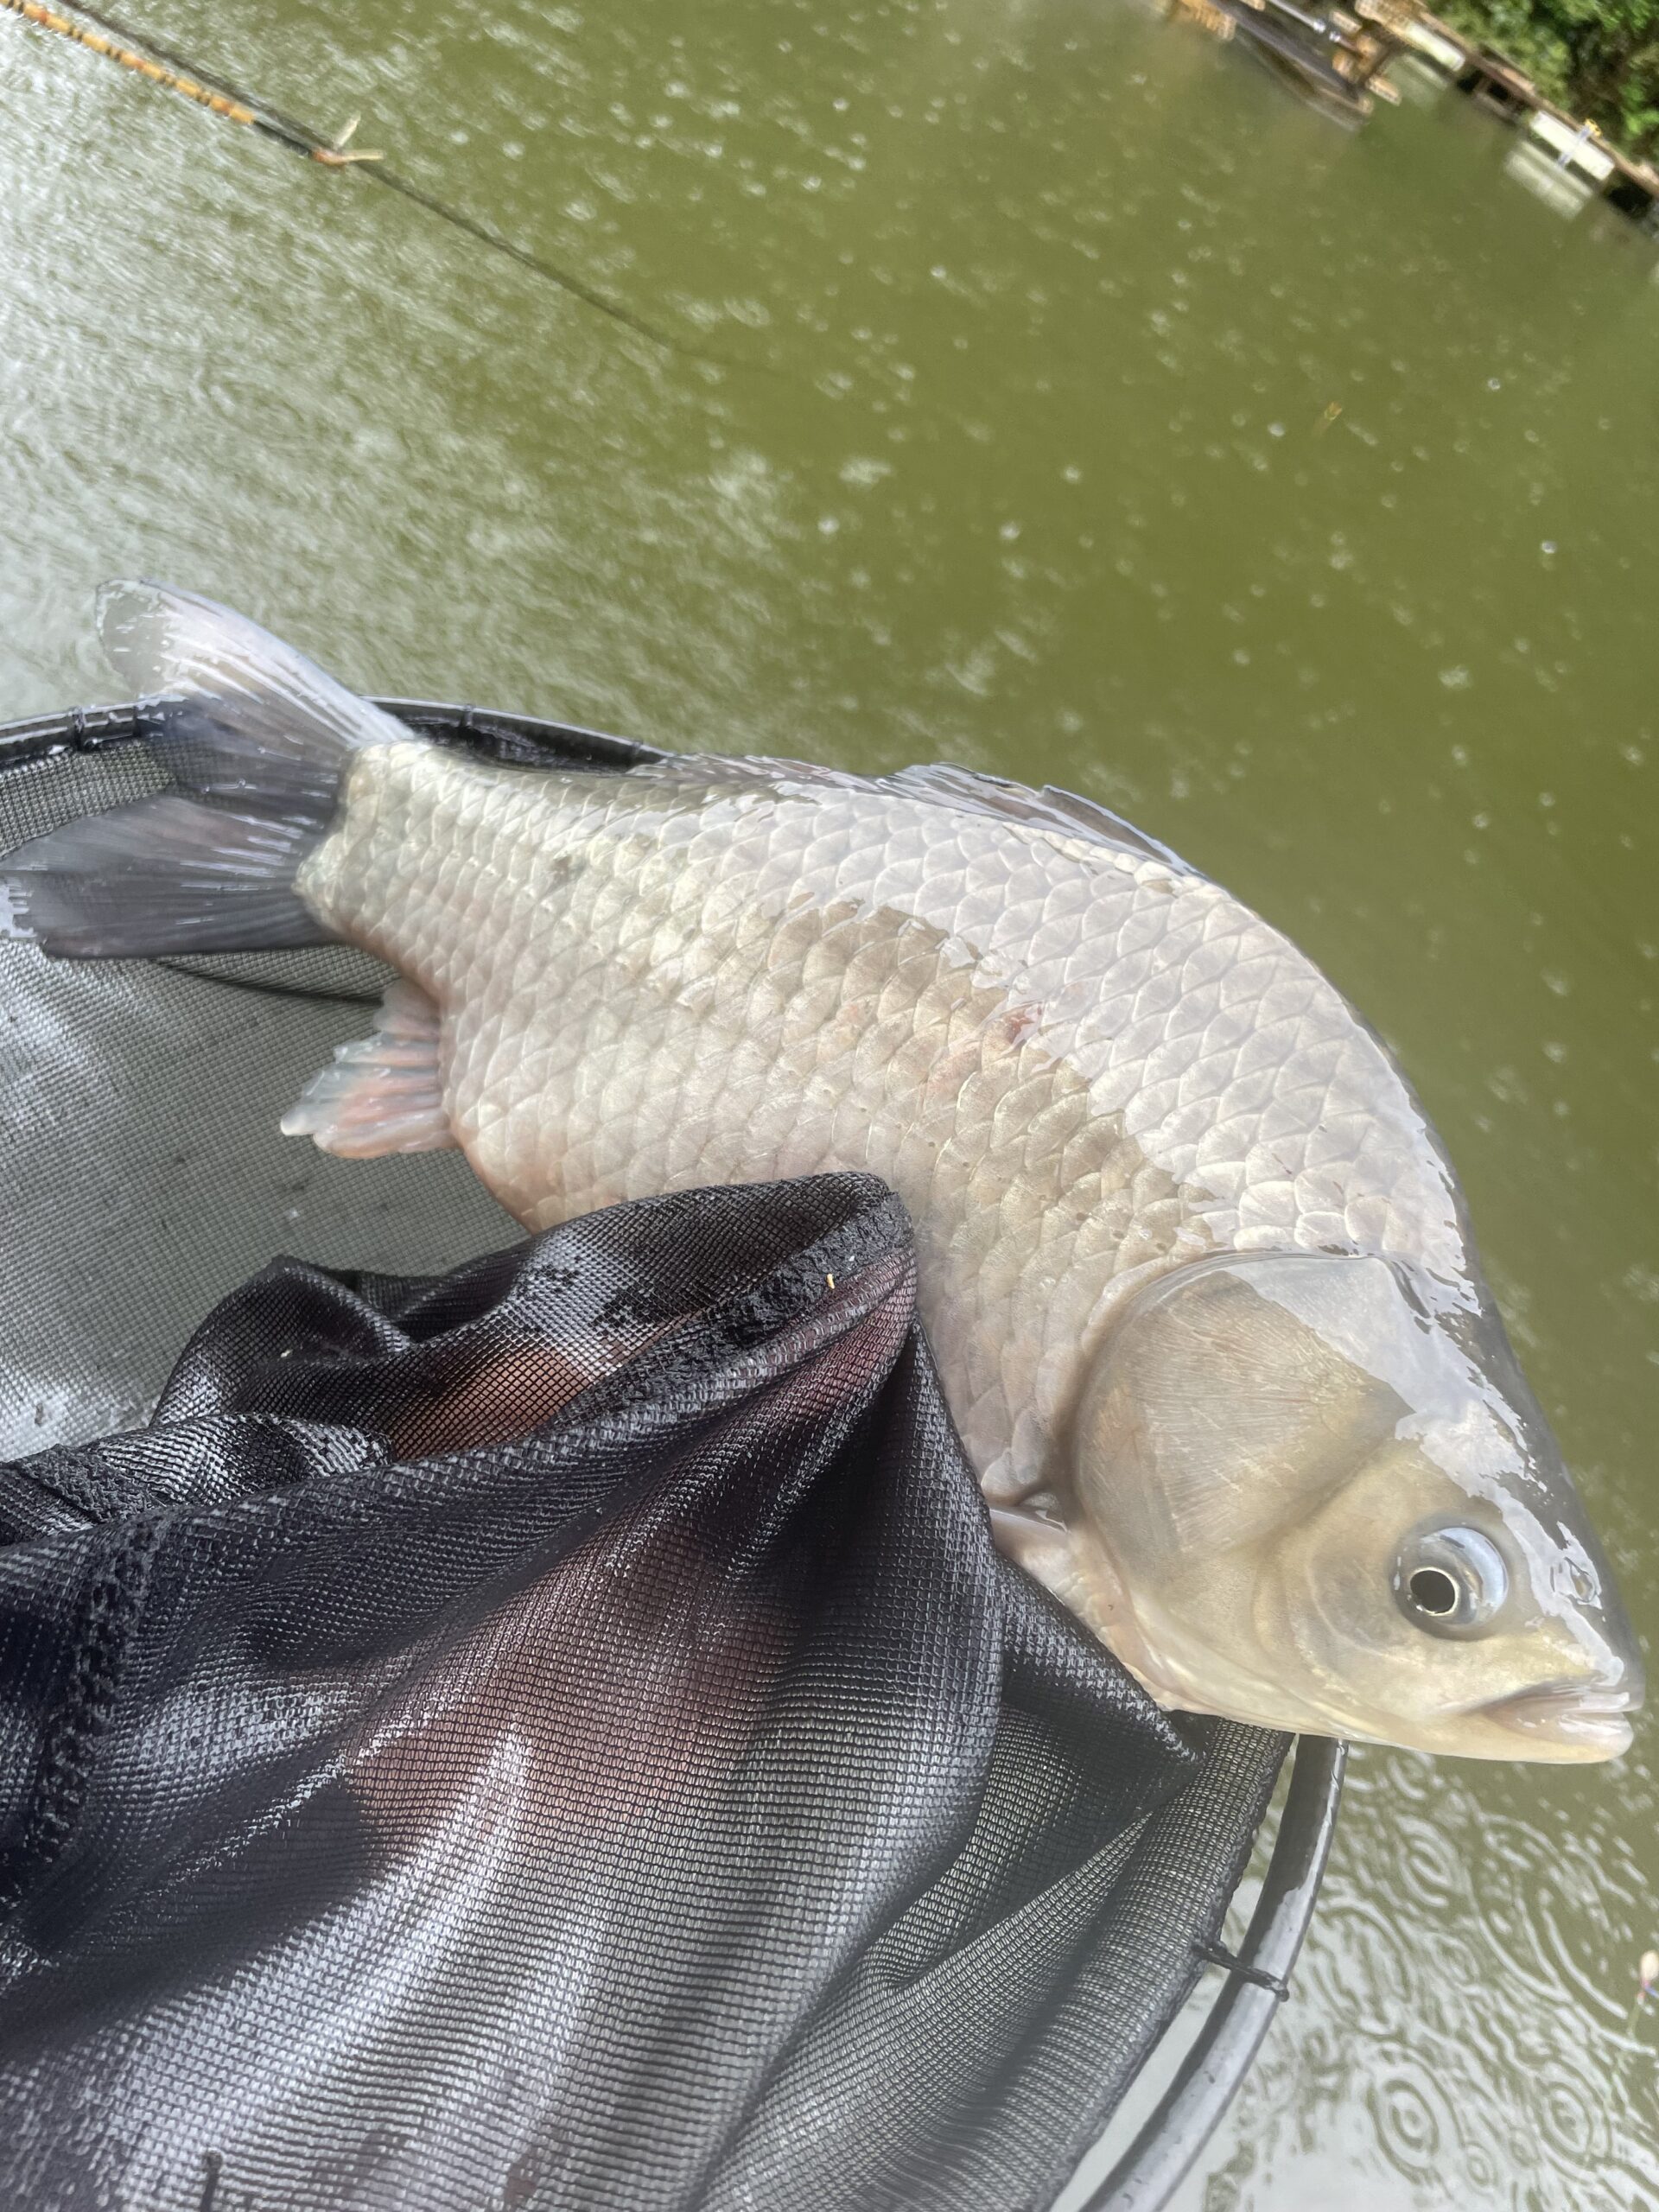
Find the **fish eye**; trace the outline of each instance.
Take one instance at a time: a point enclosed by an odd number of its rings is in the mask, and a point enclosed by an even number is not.
[[[1409,1619],[1433,1633],[1454,1636],[1479,1630],[1489,1623],[1508,1595],[1509,1576],[1500,1551],[1489,1537],[1471,1529],[1451,1526],[1418,1535],[1403,1548],[1394,1575],[1396,1598]]]
[[[1458,1586],[1450,1575],[1439,1567],[1423,1567],[1413,1571],[1408,1580],[1408,1595],[1415,1609],[1433,1618],[1455,1614],[1459,1599]]]

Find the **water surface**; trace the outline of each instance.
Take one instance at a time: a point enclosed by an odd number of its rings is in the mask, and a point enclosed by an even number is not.
[[[1094,794],[1131,815],[1292,931],[1392,1040],[1451,1144],[1516,1341],[1649,1635],[1659,1623],[1653,1440],[1659,1421],[1658,895],[1659,660],[1649,552],[1659,484],[1653,246],[1598,208],[1566,221],[1505,173],[1505,135],[1454,102],[1404,105],[1351,137],[1301,112],[1241,57],[1120,0],[545,3],[145,0],[154,32],[332,129],[360,109],[362,141],[738,369],[652,346],[354,176],[329,174],[0,16],[0,717],[110,695],[88,620],[97,580],[136,569],[209,591],[267,620],[360,686],[531,709],[679,745],[798,753],[870,769],[938,754]],[[1450,2204],[1592,2212],[1659,2196],[1659,2021],[1625,2031],[1637,1955],[1659,1936],[1653,1728],[1611,1770],[1501,1770],[1363,1752],[1299,1990],[1182,2210],[1435,2212]]]

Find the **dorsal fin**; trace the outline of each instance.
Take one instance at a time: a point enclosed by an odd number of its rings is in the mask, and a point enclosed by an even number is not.
[[[647,763],[628,772],[640,781],[699,785],[719,785],[762,791],[797,787],[885,791],[947,808],[1001,818],[1159,861],[1183,874],[1196,877],[1200,873],[1165,845],[1099,803],[1050,785],[1037,790],[1001,777],[969,770],[950,763],[918,764],[874,779],[822,764],[766,756],[686,755]]]
[[[1048,785],[1038,791],[1004,778],[940,763],[910,766],[878,780],[889,788],[979,813],[994,815],[1156,860],[1188,876],[1199,874],[1171,849],[1101,804]]]

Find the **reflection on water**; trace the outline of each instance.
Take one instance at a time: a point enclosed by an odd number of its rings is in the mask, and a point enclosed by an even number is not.
[[[1659,1620],[1651,1440],[1659,1426],[1655,645],[1648,557],[1656,486],[1654,245],[1599,207],[1565,222],[1504,173],[1516,141],[1452,97],[1405,104],[1351,136],[1327,129],[1229,53],[1122,0],[706,0],[691,25],[640,0],[499,0],[465,13],[378,0],[333,15],[288,0],[147,0],[155,32],[332,130],[350,115],[415,178],[756,374],[665,354],[350,175],[328,175],[0,17],[0,714],[110,694],[90,639],[91,588],[112,569],[158,573],[242,605],[365,685],[534,709],[673,743],[798,752],[869,768],[937,754],[1077,788],[1122,809],[1291,929],[1397,1046],[1459,1160],[1502,1301],[1645,1633]],[[1636,2207],[1659,2194],[1655,2021],[1624,2030],[1638,1955],[1659,1936],[1651,1726],[1618,1769],[1535,1774],[1362,1753],[1302,1983],[1184,2211]]]
[[[1523,137],[1518,138],[1505,157],[1505,172],[1558,214],[1571,218],[1587,206],[1594,194],[1594,187],[1564,167],[1557,157]]]

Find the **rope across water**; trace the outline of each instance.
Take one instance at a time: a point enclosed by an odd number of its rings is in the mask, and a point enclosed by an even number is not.
[[[537,256],[486,221],[448,204],[385,165],[380,153],[347,149],[351,128],[333,142],[298,118],[198,67],[130,25],[74,0],[73,16],[36,0],[0,0],[0,9],[116,63],[221,118],[247,127],[326,168],[359,167],[364,175],[664,350],[731,368],[756,370],[766,365],[734,359],[672,334],[579,277]]]

